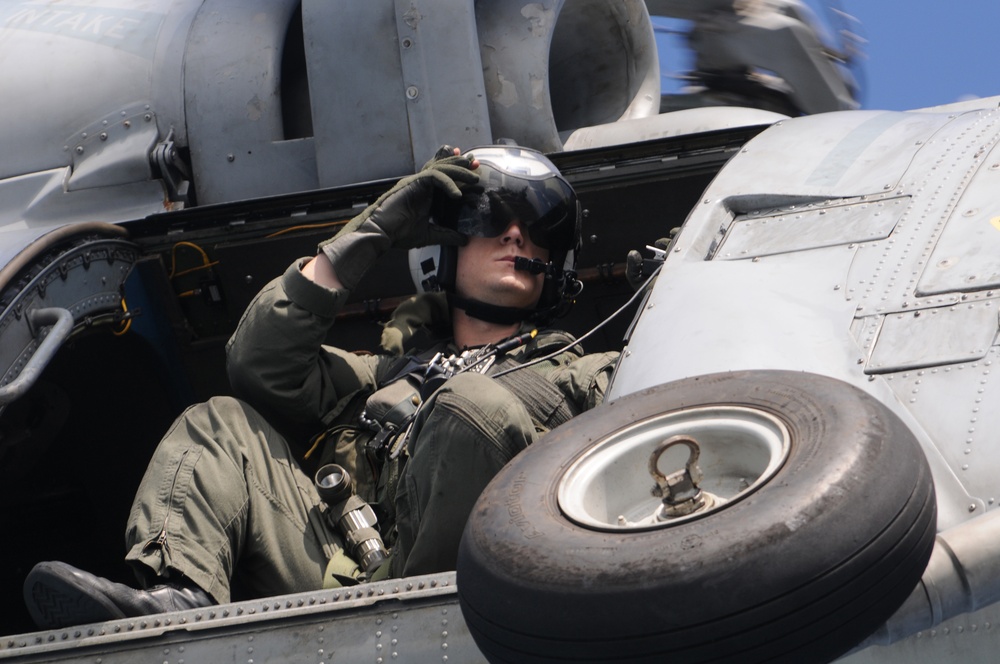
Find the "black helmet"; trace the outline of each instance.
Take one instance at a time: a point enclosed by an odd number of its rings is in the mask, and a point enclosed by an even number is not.
[[[524,264],[519,268],[546,274],[545,284],[536,309],[526,311],[485,305],[487,313],[474,306],[470,314],[480,318],[489,317],[491,310],[507,310],[494,313],[504,322],[528,319],[541,323],[564,312],[581,287],[574,271],[581,243],[580,208],[576,193],[550,160],[534,149],[499,145],[474,148],[463,155],[479,161],[479,182],[465,187],[459,200],[436,196],[431,209],[431,221],[470,236],[481,237],[497,237],[515,220],[519,221],[533,243],[549,251],[549,264]],[[418,290],[443,290],[454,295],[457,248],[434,246],[410,251],[410,273]]]

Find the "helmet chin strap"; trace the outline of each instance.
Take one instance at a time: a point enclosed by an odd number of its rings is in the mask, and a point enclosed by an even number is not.
[[[528,320],[535,313],[535,309],[498,306],[464,297],[448,292],[447,297],[449,306],[463,310],[469,316],[490,323],[504,325],[510,325]]]

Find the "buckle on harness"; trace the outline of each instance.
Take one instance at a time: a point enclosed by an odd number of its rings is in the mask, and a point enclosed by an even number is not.
[[[457,374],[469,371],[484,374],[492,367],[497,355],[495,346],[489,345],[474,349],[468,349],[459,354],[446,357],[440,352],[431,358],[425,370],[420,390],[421,397],[425,400],[450,378]]]
[[[402,451],[413,418],[410,414],[401,427],[390,424],[379,428],[375,437],[368,443],[368,447],[374,454],[377,460],[381,462],[387,458],[396,459]]]

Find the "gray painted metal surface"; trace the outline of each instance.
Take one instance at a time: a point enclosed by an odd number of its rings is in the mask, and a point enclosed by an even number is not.
[[[0,123],[5,127],[4,140],[9,149],[0,160],[0,177],[9,177],[70,164],[75,146],[66,142],[91,122],[106,118],[108,114],[149,98],[157,35],[163,25],[168,2],[146,3],[140,8],[133,3],[79,3],[71,7],[24,2],[5,2],[0,9],[0,29],[4,34],[2,48],[4,66],[0,75],[0,90],[39,90],[38,94],[19,96],[15,104],[11,98],[0,109]],[[66,90],[79,91],[86,88],[66,103]],[[57,57],[60,67],[53,66],[52,57]]]
[[[378,178],[418,169],[442,143],[467,146],[491,143],[492,138],[473,3],[424,0],[413,2],[382,0],[375,2],[304,2],[303,14],[320,182],[323,186]]]
[[[143,2],[81,0],[73,4],[9,2],[0,7],[0,59],[13,65],[0,69],[0,90],[33,90],[0,110],[6,148],[0,153],[0,192],[5,202],[0,226],[36,212],[52,222],[74,220],[65,210],[39,209],[39,191],[57,200],[51,184],[68,179],[67,192],[100,188],[101,221],[118,221],[185,202],[157,182],[165,177],[150,159],[154,147],[169,142],[188,158],[195,198],[202,205],[404,175],[423,164],[442,143],[473,146],[503,137],[546,150],[562,149],[559,133],[598,123],[655,115],[659,109],[659,75],[652,29],[643,2],[601,0],[473,3],[438,0],[322,3],[307,1],[158,0]]]
[[[298,4],[296,0],[252,0],[235,4],[221,0],[204,0],[199,9],[187,35],[178,35],[184,50],[183,95],[186,132],[198,201],[204,204],[310,189],[317,186],[314,148],[310,139],[286,140],[281,96],[292,83],[282,77],[283,54],[290,22]]]
[[[506,138],[547,151],[558,151],[569,134],[588,127],[657,116],[660,106],[658,59],[646,5],[638,0],[513,1],[383,0],[368,2],[185,0],[79,0],[71,5],[13,0],[0,7],[0,60],[0,90],[32,90],[0,110],[5,149],[0,152],[0,226],[16,223],[24,215],[71,223],[75,205],[52,203],[71,192],[98,189],[100,221],[117,221],[190,202],[163,185],[168,176],[152,160],[152,148],[168,144],[180,150],[198,204],[216,203],[402,175],[422,164],[440,143],[472,146]],[[785,73],[790,90],[808,111],[851,107],[833,65],[819,47],[802,47],[807,37],[815,42],[804,7],[796,0],[782,0],[735,12],[732,2],[715,3],[704,33],[713,35],[726,16],[726,29],[699,47],[712,67],[761,67]],[[693,12],[689,2],[656,2],[654,10],[686,18]],[[644,139],[639,128],[613,134],[615,142]],[[758,61],[761,43],[768,57]],[[54,190],[66,180],[66,193]]]
[[[92,662],[99,659],[103,664],[142,662],[293,662],[485,662],[470,637],[455,597],[455,574],[447,573],[364,585],[359,587],[300,594],[147,617],[0,638],[0,661]]]
[[[976,445],[977,431],[989,431],[994,409],[977,406],[995,353],[996,295],[990,287],[966,282],[961,289],[925,295],[919,288],[920,276],[933,267],[931,256],[948,225],[965,222],[963,196],[977,172],[992,173],[988,150],[1000,134],[997,110],[989,108],[960,114],[863,113],[833,114],[780,122],[749,143],[717,177],[679,236],[617,375],[613,397],[672,379],[709,372],[768,367],[809,371],[839,378],[877,395],[915,426],[936,472],[942,528],[957,524],[993,504],[995,496],[983,486],[970,495],[975,474],[968,472],[970,460],[981,457],[984,464],[1000,463],[999,451]],[[765,242],[759,250],[740,240],[764,227],[758,218],[777,221],[777,237],[788,237],[780,226],[799,223],[793,241]],[[908,333],[926,352],[892,346],[900,315],[922,319]],[[640,359],[655,346],[663,360],[653,365]],[[966,235],[968,256],[977,256],[979,239]],[[673,339],[665,349],[656,330],[670,328]],[[741,248],[735,256],[726,250],[732,236]],[[957,263],[966,263],[965,251],[953,254]],[[872,231],[858,235],[867,218]],[[961,327],[971,341],[953,335]],[[826,220],[840,217],[843,222],[831,227]],[[969,419],[955,417],[955,412],[969,412]],[[699,346],[713,352],[691,353]],[[926,369],[906,370],[919,363]]]
[[[997,494],[993,471],[1000,463],[993,434],[1000,426],[994,368],[998,352],[998,294],[993,264],[983,257],[995,241],[997,208],[984,194],[984,187],[995,185],[1000,137],[999,99],[980,101],[980,109],[932,113],[843,113],[781,121],[748,143],[708,188],[677,239],[628,346],[610,395],[614,398],[670,380],[720,371],[782,368],[830,375],[863,388],[897,412],[916,434],[931,465],[938,495],[939,525],[945,543],[937,558],[958,560],[948,581],[929,577],[916,595],[950,597],[941,604],[920,600],[922,615],[904,622],[920,632],[898,646],[878,647],[857,655],[858,661],[899,661],[919,651],[915,661],[945,661],[970,646],[956,644],[958,635],[976,638],[980,648],[991,648],[998,609],[973,597],[996,598],[1000,574],[996,574],[993,526]],[[958,610],[981,609],[941,627],[935,625]],[[911,633],[899,627],[895,639]]]

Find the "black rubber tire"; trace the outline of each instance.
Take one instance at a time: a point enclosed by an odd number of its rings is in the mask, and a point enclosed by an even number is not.
[[[491,662],[649,661],[704,662],[815,662],[836,659],[870,634],[894,612],[918,582],[933,548],[936,526],[936,501],[928,465],[916,439],[896,415],[867,393],[835,379],[797,372],[754,371],[689,378],[633,394],[580,415],[519,455],[489,484],[470,517],[461,542],[457,566],[458,592],[464,617],[480,649]],[[590,530],[565,519],[557,505],[557,484],[570,464],[607,435],[633,423],[664,413],[706,405],[741,405],[769,412],[783,421],[791,433],[791,453],[777,474],[752,494],[702,518],[651,531],[618,533]]]

